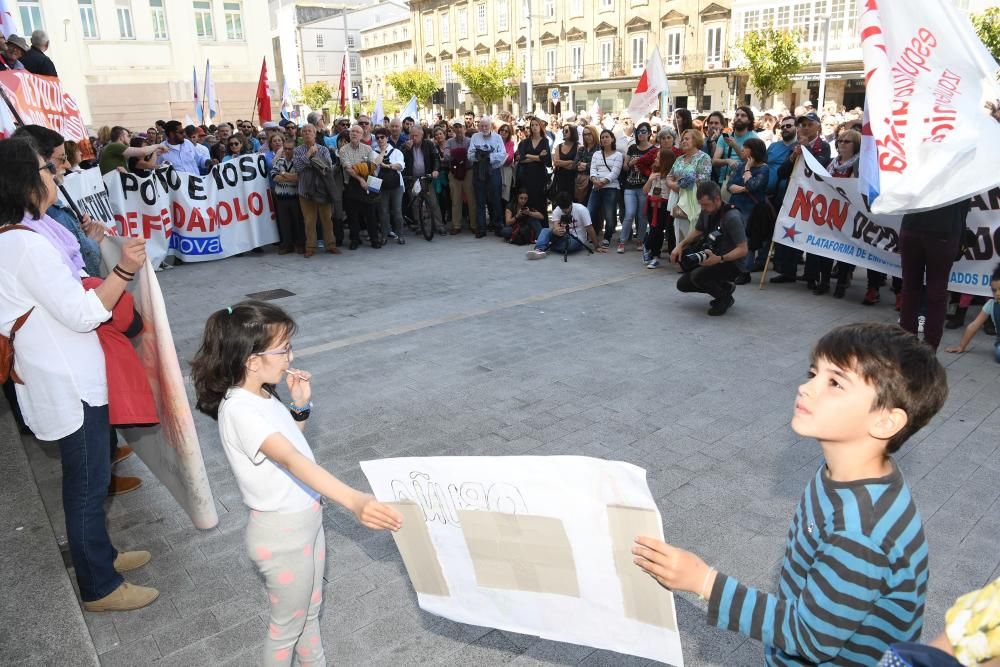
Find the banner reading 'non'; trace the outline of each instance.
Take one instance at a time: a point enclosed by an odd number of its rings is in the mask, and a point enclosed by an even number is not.
[[[899,234],[902,216],[873,214],[858,191],[856,179],[832,178],[807,150],[802,152],[803,158],[795,167],[774,231],[773,241],[813,254],[849,263],[861,268],[873,269],[891,276],[901,277]],[[972,206],[966,225],[974,233],[975,242],[953,266],[949,282],[949,291],[991,296],[989,276],[1000,259],[1000,186],[972,196]]]

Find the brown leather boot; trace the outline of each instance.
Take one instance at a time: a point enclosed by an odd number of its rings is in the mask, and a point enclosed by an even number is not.
[[[107,496],[114,496],[123,495],[138,489],[142,484],[142,479],[135,477],[119,476],[112,474]]]
[[[91,612],[127,611],[142,608],[153,602],[159,595],[159,591],[153,588],[139,586],[123,582],[117,589],[105,597],[98,600],[83,603],[84,610]]]
[[[126,459],[134,453],[134,451],[129,445],[119,445],[116,449],[111,462],[114,465]]]

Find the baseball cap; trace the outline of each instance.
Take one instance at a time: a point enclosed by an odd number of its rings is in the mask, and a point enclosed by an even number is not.
[[[812,121],[817,123],[821,123],[820,117],[814,112],[808,112],[797,117],[796,124],[798,124],[804,120]]]
[[[271,129],[276,129],[280,127],[279,124],[273,121],[268,121],[264,123],[262,127],[266,130]]]
[[[452,119],[450,123],[453,127],[457,125],[465,126],[464,118],[459,118],[457,117]]]
[[[279,124],[279,126],[283,128],[288,126],[292,124],[292,121],[283,118],[278,124]]]

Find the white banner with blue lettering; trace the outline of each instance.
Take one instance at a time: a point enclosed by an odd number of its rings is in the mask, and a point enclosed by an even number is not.
[[[832,178],[808,151],[804,151],[795,168],[776,222],[773,238],[775,242],[806,252],[850,263],[860,268],[876,270],[900,278],[899,232],[902,216],[873,214],[858,189],[857,179]],[[975,234],[975,242],[953,266],[948,287],[952,291],[987,296],[991,295],[989,276],[1000,259],[1000,185],[988,191],[974,195],[966,226]]]
[[[119,235],[147,239],[147,252],[154,267],[170,254],[188,262],[210,261],[227,257],[279,241],[276,220],[263,154],[244,156],[215,166],[208,175],[202,176],[179,172],[170,166],[158,168],[145,178],[116,171],[106,174],[104,180]]]

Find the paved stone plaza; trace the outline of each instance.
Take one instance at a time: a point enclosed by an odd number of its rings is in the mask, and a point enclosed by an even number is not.
[[[773,590],[793,505],[822,460],[816,442],[800,439],[788,428],[796,388],[806,372],[810,345],[833,325],[862,320],[896,321],[888,289],[878,307],[862,307],[863,270],[845,300],[813,296],[800,284],[739,287],[734,308],[724,318],[707,318],[708,296],[677,293],[673,268],[646,270],[637,252],[525,261],[523,249],[465,235],[445,238],[310,258],[266,253],[176,268],[159,274],[185,373],[208,315],[257,291],[282,288],[295,294],[276,301],[299,322],[295,365],[313,372],[315,407],[306,432],[320,463],[347,482],[367,489],[358,461],[390,456],[572,454],[626,461],[643,467],[664,520],[666,539],[750,584]],[[102,665],[253,665],[266,631],[267,605],[263,585],[243,549],[243,527],[248,517],[220,446],[216,423],[196,413],[201,443],[221,519],[217,529],[199,532],[136,456],[121,465],[120,473],[144,477],[142,489],[109,502],[110,531],[118,547],[150,549],[153,561],[127,578],[160,588],[162,596],[149,608],[129,613],[83,615]],[[981,335],[970,354],[942,355],[952,388],[946,408],[897,457],[924,517],[930,547],[931,573],[924,638],[941,632],[944,612],[955,597],[1000,575],[1000,371],[987,338]],[[451,665],[637,665],[651,662],[604,651],[451,622],[420,611],[391,537],[361,528],[343,509],[326,505],[327,583],[322,625],[327,656],[339,665],[409,665],[428,662]],[[682,594],[676,603],[687,665],[760,665],[762,650],[757,642],[706,626],[703,602]],[[57,536],[63,536],[57,449],[26,439],[25,444]],[[957,342],[959,332],[946,332],[945,344]]]

